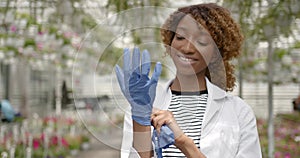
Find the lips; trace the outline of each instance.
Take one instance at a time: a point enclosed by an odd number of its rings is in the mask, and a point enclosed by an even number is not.
[[[181,61],[186,62],[192,62],[197,61],[197,60],[193,58],[180,55],[177,54],[177,56]]]

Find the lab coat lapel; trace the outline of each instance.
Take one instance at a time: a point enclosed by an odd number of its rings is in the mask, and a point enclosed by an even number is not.
[[[214,85],[206,78],[206,83],[208,92],[207,107],[206,112],[202,126],[202,134],[200,134],[204,137],[205,135],[209,133],[209,131],[213,128],[219,117],[220,110],[223,106],[222,98],[223,100],[226,95],[226,92],[218,87]]]
[[[171,102],[171,99],[172,95],[171,91],[169,87],[173,80],[170,80],[166,82],[159,82],[156,88],[156,95],[153,106],[155,108],[163,110],[167,110]]]

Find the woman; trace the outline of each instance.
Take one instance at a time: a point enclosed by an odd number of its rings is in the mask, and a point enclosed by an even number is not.
[[[193,157],[202,158],[207,157],[214,158],[253,157],[257,158],[262,157],[261,152],[255,117],[250,107],[240,98],[226,93],[234,88],[235,81],[234,72],[234,67],[230,64],[230,60],[237,57],[240,53],[243,37],[238,26],[231,17],[229,11],[213,3],[188,6],[180,8],[167,19],[161,30],[162,40],[166,47],[167,53],[172,59],[176,67],[176,77],[163,88],[157,87],[157,83],[161,70],[160,62],[156,66],[152,78],[148,78],[150,64],[144,64],[150,62],[149,53],[144,50],[141,63],[138,49],[134,50],[131,65],[129,49],[124,50],[124,70],[117,66],[116,71],[119,83],[124,94],[131,105],[131,114],[126,114],[125,118],[122,148],[122,157],[150,157],[155,155],[153,150],[154,146],[151,142],[151,124],[155,129],[154,135],[165,135],[170,128],[173,134],[165,136],[176,139],[171,144],[161,151],[162,157]],[[155,145],[160,144],[154,141]]]

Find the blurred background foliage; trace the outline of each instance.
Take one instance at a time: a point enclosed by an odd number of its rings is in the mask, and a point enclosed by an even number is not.
[[[1,55],[7,57],[25,56],[17,49],[21,46],[7,45],[7,40],[11,37],[21,37],[25,40],[20,44],[24,48],[37,45],[37,41],[28,35],[32,25],[37,28],[37,32],[47,32],[55,35],[55,39],[64,41],[62,45],[68,45],[72,39],[68,39],[61,34],[66,30],[62,30],[62,26],[66,26],[68,31],[72,32],[78,36],[79,43],[84,40],[87,33],[97,26],[101,19],[126,10],[138,7],[152,6],[159,7],[173,7],[175,3],[168,0],[107,0],[106,2],[94,0],[82,1],[84,0],[66,0],[62,1],[56,0],[31,0],[26,2],[17,0],[2,0],[2,5],[0,9],[1,17],[1,31],[0,35],[2,42],[0,50],[2,51]],[[254,65],[261,64],[253,58],[257,54],[257,48],[263,43],[271,39],[276,42],[278,47],[287,51],[286,55],[292,56],[291,52],[299,43],[299,31],[300,3],[298,0],[279,0],[275,1],[267,0],[226,0],[222,1],[213,1],[223,5],[229,9],[240,24],[246,40],[244,46],[239,67],[248,74],[255,73],[251,71]],[[107,30],[101,31],[101,28],[93,30],[93,34],[98,34],[92,40],[98,43],[108,43],[104,40],[110,40],[111,36],[114,36],[113,31],[109,35]],[[140,32],[131,30],[130,34],[131,42],[137,45],[143,43],[143,39],[144,35]],[[101,56],[101,61],[109,61],[109,64],[117,63],[114,58],[106,60],[114,55],[108,55]],[[14,25],[19,27],[25,19],[26,23],[25,28],[18,29],[16,34],[11,33]],[[118,17],[113,23],[126,25],[126,18],[122,17]],[[118,49],[113,45],[108,53],[116,53],[116,56],[120,55]],[[87,48],[90,55],[100,53],[94,48]],[[154,31],[155,36],[153,40],[160,41],[159,34],[159,29]],[[58,55],[56,56],[64,61],[59,63],[66,63],[64,60],[71,60],[64,55]],[[184,0],[176,3],[193,3],[189,0]],[[20,19],[20,24],[16,24],[16,19]],[[23,7],[17,6],[21,4],[27,4]],[[150,16],[158,16],[158,12]],[[138,15],[143,17],[148,15]],[[102,17],[96,17],[101,14]],[[292,81],[296,81],[293,77]],[[260,61],[265,63],[265,60]]]
[[[97,67],[97,72],[102,75],[113,72],[111,70],[118,61],[122,54],[122,50],[125,45],[129,46],[138,45],[152,41],[161,43],[160,38],[159,25],[153,28],[138,28],[124,32],[120,36],[120,30],[124,30],[140,23],[149,23],[149,17],[153,22],[158,21],[162,13],[157,9],[150,13],[146,12],[142,12],[136,13],[140,16],[125,17],[124,11],[139,7],[144,7],[153,6],[158,8],[167,7],[175,7],[196,3],[191,0],[183,0],[176,2],[168,0],[109,0],[105,1],[91,0],[66,0],[62,1],[58,0],[2,0],[0,10],[0,60],[2,64],[8,65],[20,60],[35,69],[46,69],[52,66],[61,68],[64,72],[69,73],[75,69],[75,73],[80,74],[93,71]],[[291,82],[300,83],[300,52],[299,48],[300,32],[299,30],[300,4],[299,0],[279,0],[275,1],[267,0],[226,0],[222,1],[208,1],[218,3],[228,8],[236,20],[241,26],[245,39],[242,54],[237,62],[240,81],[245,80],[252,82],[260,81],[265,82],[267,78],[267,64],[268,56],[267,45],[271,40],[275,49],[271,56],[276,63],[276,73],[283,74],[275,77],[274,83],[280,84]],[[106,28],[101,25],[104,20],[109,20],[110,25]],[[110,18],[116,15],[116,18]]]
[[[289,68],[289,71],[285,71],[284,75],[274,81],[277,84],[293,82],[300,83],[300,69],[299,71],[300,63],[300,52],[297,47],[300,39],[299,35],[300,11],[300,0],[280,0],[276,1],[268,0],[246,0],[242,1],[236,0],[225,0],[223,5],[229,8],[241,26],[245,39],[242,55],[240,57],[239,61],[240,75],[244,79],[252,82],[267,81],[267,65],[268,53],[266,48],[269,42],[271,42],[275,50],[272,54],[272,58],[279,67],[283,67],[287,66],[284,60],[289,60],[289,66],[294,68]],[[279,69],[274,74],[282,73],[283,69]],[[279,52],[285,52],[279,56],[275,56]],[[287,75],[289,74],[297,74],[295,75]]]

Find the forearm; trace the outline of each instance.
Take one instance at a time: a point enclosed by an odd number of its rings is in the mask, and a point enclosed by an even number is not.
[[[194,143],[192,139],[188,137],[184,134],[182,134],[182,135],[175,139],[175,146],[180,149],[183,154],[184,152],[184,155],[188,158],[206,158],[197,147]]]
[[[135,149],[139,154],[141,158],[148,158],[152,157],[153,153],[152,147],[151,132],[151,126],[145,126],[141,125],[134,121],[133,122],[133,146]]]

